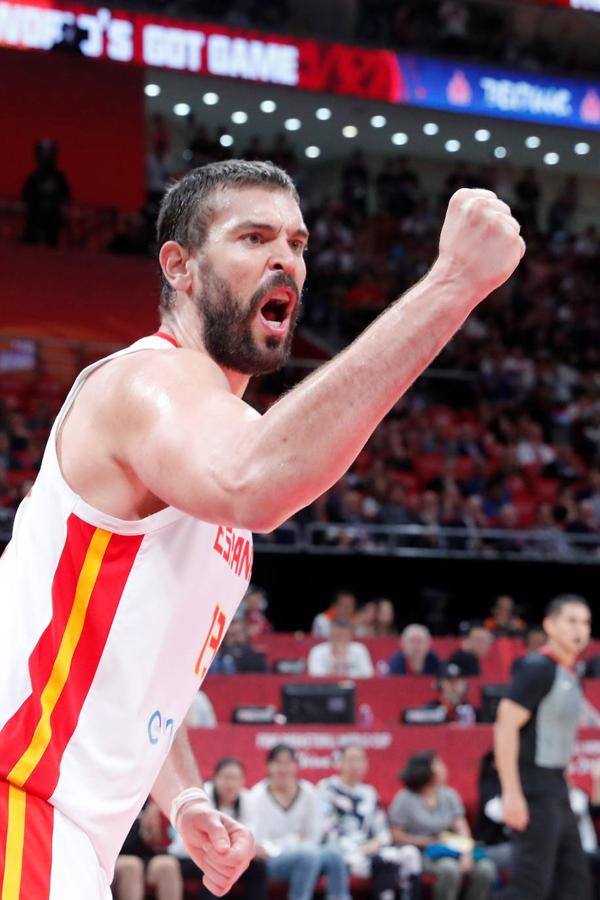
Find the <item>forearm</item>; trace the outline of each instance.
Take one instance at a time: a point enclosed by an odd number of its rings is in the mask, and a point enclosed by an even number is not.
[[[156,780],[151,793],[153,798],[167,818],[169,818],[172,800],[184,790],[191,787],[200,787],[203,783],[190,745],[186,726],[182,726],[177,733],[170,751]]]
[[[463,287],[434,266],[429,274],[374,322],[350,347],[315,372],[277,403],[249,430],[242,464],[249,476],[249,498],[253,509],[260,509],[267,530],[284,520],[328,489],[344,474],[381,420],[433,359],[462,324],[476,301],[465,295]]]
[[[496,765],[501,784],[503,794],[522,793],[522,788],[518,767],[519,747],[519,728],[508,723],[496,724],[494,733]]]
[[[416,835],[409,833],[394,825],[392,828],[392,835],[394,843],[399,845],[404,844],[409,844],[422,849],[428,847],[434,842],[433,836]]]

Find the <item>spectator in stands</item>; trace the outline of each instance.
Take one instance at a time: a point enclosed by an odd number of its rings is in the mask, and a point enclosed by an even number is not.
[[[245,787],[245,769],[240,760],[234,757],[223,757],[216,763],[211,780],[205,783],[204,788],[210,801],[216,809],[250,828],[251,820],[249,794]],[[266,863],[258,854],[241,877],[236,888],[236,895],[247,900],[268,900],[268,883]],[[177,833],[168,849],[169,853],[178,859],[183,879],[201,878],[201,871],[191,859],[179,834]],[[208,900],[215,896],[203,885],[199,894],[200,900]]]
[[[433,892],[433,900],[456,900],[464,886],[463,900],[487,900],[496,877],[496,867],[493,862],[475,848],[465,813],[464,805],[458,793],[447,785],[447,768],[441,758],[433,751],[415,753],[408,761],[400,776],[406,786],[394,796],[389,812],[393,836],[396,844],[412,843],[422,849],[424,871],[435,875],[436,880]]]
[[[154,803],[149,801],[136,820],[127,837],[116,863],[112,888],[114,900],[143,900],[146,895],[146,887],[153,887],[156,900],[183,900],[183,884],[179,866],[176,859],[155,849],[163,844],[163,838],[159,807]]]
[[[425,626],[418,624],[411,624],[404,629],[400,638],[401,649],[389,661],[389,675],[436,675],[440,669],[441,662],[436,653],[431,650],[431,634]]]
[[[347,619],[335,619],[331,624],[330,640],[316,645],[308,652],[307,667],[308,674],[315,677],[336,676],[354,678],[368,678],[374,676],[374,670],[371,658],[368,650],[364,644],[352,640],[353,626]]]
[[[377,609],[374,601],[368,601],[359,607],[354,619],[353,628],[355,636],[362,639],[367,638],[371,638],[375,636],[375,622]]]
[[[403,900],[417,900],[420,895],[421,858],[417,848],[408,844],[402,847],[393,847],[390,829],[376,789],[364,781],[368,768],[367,754],[362,747],[350,745],[343,750],[340,765],[340,774],[331,776],[320,781],[317,786],[322,796],[326,823],[325,842],[338,847],[353,876],[373,879],[372,897],[376,900],[393,900],[397,888],[401,887]]]
[[[185,725],[190,728],[206,728],[211,729],[216,728],[217,724],[216,715],[212,704],[209,698],[203,690],[199,690],[196,695],[188,712],[185,718]]]
[[[264,589],[254,584],[250,584],[239,610],[238,615],[245,623],[249,639],[254,639],[272,631],[272,627],[265,615],[268,604],[267,596]]]
[[[386,598],[380,598],[374,601],[376,606],[375,621],[375,637],[382,637],[395,636],[397,632],[395,621],[395,610],[393,602]]]
[[[250,806],[253,832],[257,845],[257,855],[265,860],[270,881],[284,881],[289,883],[288,900],[312,900],[315,886],[322,873],[327,878],[327,897],[331,900],[349,900],[348,872],[342,856],[336,848],[323,846],[321,842],[325,825],[318,790],[307,781],[298,779],[298,764],[294,750],[285,744],[277,744],[267,754],[268,777],[254,786],[250,792]]]
[[[26,208],[26,215],[23,242],[35,244],[43,244],[57,247],[64,222],[65,212],[70,200],[70,187],[66,177],[58,167],[58,145],[52,140],[41,140],[35,146],[36,169],[27,178],[22,190],[22,199]]]
[[[514,660],[511,669],[511,674],[515,674],[522,660],[526,658],[529,654],[539,652],[547,641],[547,636],[543,628],[538,625],[533,625],[527,629],[523,636],[523,643],[525,650],[525,655]]]
[[[233,674],[243,672],[267,672],[267,666],[265,654],[256,651],[249,640],[245,621],[235,618],[231,623],[226,633],[219,651],[212,663],[210,670],[213,674],[218,673]]]
[[[443,724],[451,722],[457,722],[467,725],[475,724],[478,716],[475,707],[468,701],[469,689],[469,683],[459,666],[453,663],[442,665],[436,683],[436,697],[429,702],[417,707],[407,707],[403,712],[402,719],[407,724]]]
[[[493,642],[493,636],[490,631],[481,624],[474,623],[469,626],[468,633],[462,638],[460,648],[448,657],[447,663],[457,665],[465,676],[481,676],[481,664],[489,652]]]
[[[484,624],[486,628],[497,636],[520,636],[526,629],[526,622],[516,614],[514,599],[507,595],[501,595],[495,601],[491,609],[491,615],[485,620]]]
[[[324,639],[329,638],[332,620],[340,618],[351,621],[355,614],[357,603],[356,596],[350,591],[346,589],[339,589],[334,594],[330,607],[324,612],[319,614],[314,618],[311,631],[313,637]]]

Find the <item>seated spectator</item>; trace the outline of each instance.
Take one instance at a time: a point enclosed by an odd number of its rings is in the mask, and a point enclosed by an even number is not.
[[[397,630],[395,622],[395,609],[392,601],[386,598],[380,598],[374,601],[376,607],[375,618],[375,626],[374,628],[376,637],[385,637],[397,635]]]
[[[185,718],[185,724],[190,728],[216,728],[217,722],[216,715],[212,704],[209,698],[203,690],[199,690],[196,695]]]
[[[492,861],[478,852],[474,845],[461,798],[456,791],[446,785],[447,767],[438,755],[433,751],[415,753],[408,761],[400,776],[406,786],[394,796],[389,812],[394,840],[398,844],[412,843],[422,849],[424,871],[433,874],[436,879],[433,896],[437,900],[456,900],[464,886],[463,900],[487,900],[496,877],[496,867]]]
[[[497,636],[519,636],[526,630],[526,622],[517,616],[515,610],[515,604],[513,598],[507,595],[502,595],[497,598],[491,609],[491,616],[485,620],[484,624],[486,628]]]
[[[401,649],[389,661],[389,675],[433,675],[437,674],[442,663],[436,653],[431,650],[431,634],[425,626],[418,624],[411,624],[404,629],[400,638]]]
[[[148,802],[134,823],[125,841],[120,854],[116,862],[112,890],[114,900],[144,900],[147,886],[154,889],[156,900],[183,900],[183,883],[177,860],[155,848],[161,845],[163,839],[159,806],[152,802]]]
[[[289,882],[288,900],[312,900],[315,886],[322,873],[327,878],[327,897],[333,900],[349,900],[348,872],[342,856],[336,848],[321,845],[324,828],[324,819],[317,789],[307,781],[298,779],[298,765],[294,749],[280,743],[270,750],[267,757],[268,777],[254,786],[249,794],[252,826],[257,846],[257,856],[265,859],[269,880]]]
[[[246,625],[248,636],[251,640],[273,631],[272,626],[265,615],[268,604],[266,592],[261,588],[251,583],[243,599],[238,616],[242,618]]]
[[[468,702],[469,683],[459,666],[453,663],[449,663],[442,666],[436,683],[437,695],[433,700],[419,707],[408,707],[403,712],[402,719],[407,724],[444,724],[452,722],[458,722],[471,725],[477,721],[477,712],[473,705]]]
[[[481,676],[481,662],[487,655],[493,642],[493,635],[482,625],[472,623],[468,632],[462,640],[460,649],[456,651],[448,658],[447,663],[457,665],[465,676]]]
[[[251,818],[249,808],[249,793],[245,788],[245,770],[241,761],[234,757],[224,757],[217,762],[211,780],[205,783],[204,789],[215,808],[244,825],[251,827]],[[241,877],[236,888],[236,895],[247,900],[267,900],[268,894],[267,868],[264,860],[257,855]],[[183,879],[200,878],[202,873],[190,857],[180,835],[176,833],[173,841],[168,849],[169,854],[178,859]],[[199,895],[200,900],[207,900],[216,896],[203,885]]]
[[[531,653],[537,653],[545,644],[547,640],[547,636],[543,628],[537,624],[527,629],[523,636],[523,643],[525,650],[525,656],[518,657],[513,663],[511,669],[512,675],[517,670],[522,660]]]
[[[403,900],[416,900],[420,895],[421,858],[417,848],[408,844],[403,847],[392,847],[391,833],[376,790],[373,786],[363,783],[368,767],[367,753],[360,746],[347,746],[342,753],[340,774],[324,779],[317,784],[323,800],[326,824],[325,841],[338,847],[353,876],[373,879],[372,897],[376,900],[385,900],[394,896],[397,888],[401,887]]]
[[[375,636],[375,621],[377,609],[374,601],[368,601],[359,608],[355,616],[353,624],[354,635],[361,638],[371,638]]]
[[[600,678],[600,654],[597,654],[585,661],[585,677],[590,678]]]
[[[267,672],[266,658],[264,654],[257,651],[253,648],[248,638],[247,628],[243,620],[233,619],[226,633],[219,651],[211,665],[210,672],[214,674],[219,673],[230,674],[248,672]]]
[[[356,597],[352,592],[344,589],[339,589],[334,595],[331,606],[324,612],[319,614],[314,618],[311,631],[313,637],[325,639],[329,638],[332,620],[339,618],[352,621],[355,613],[357,604]]]
[[[310,650],[307,661],[308,674],[315,677],[336,676],[355,678],[368,678],[374,676],[374,669],[368,649],[362,644],[352,640],[352,626],[349,621],[342,619],[336,619],[332,622],[330,640],[316,645]]]

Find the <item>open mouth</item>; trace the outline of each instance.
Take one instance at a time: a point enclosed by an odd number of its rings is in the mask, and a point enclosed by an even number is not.
[[[273,291],[265,298],[260,307],[259,312],[263,324],[269,331],[279,333],[287,329],[291,315],[296,303],[296,296],[292,290],[284,288],[278,288]]]

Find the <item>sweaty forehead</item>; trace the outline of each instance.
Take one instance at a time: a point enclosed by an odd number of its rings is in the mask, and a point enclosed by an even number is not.
[[[212,234],[233,230],[244,222],[250,221],[269,225],[278,230],[296,231],[305,228],[301,210],[293,195],[284,189],[256,186],[239,187],[227,187],[216,191],[211,200],[213,211],[210,227]]]

